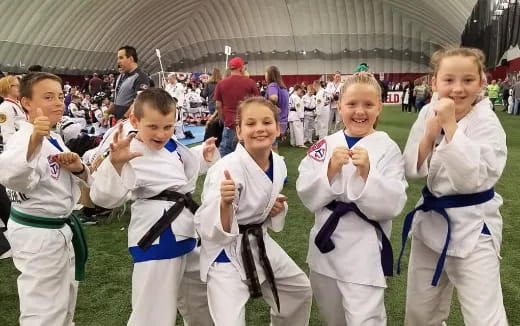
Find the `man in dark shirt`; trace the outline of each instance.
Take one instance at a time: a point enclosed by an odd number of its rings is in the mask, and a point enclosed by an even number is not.
[[[229,67],[231,74],[229,77],[222,80],[218,83],[214,92],[214,98],[219,117],[224,122],[224,128],[219,150],[222,157],[234,151],[237,144],[236,133],[235,129],[236,125],[235,121],[236,119],[237,107],[240,101],[251,96],[259,96],[259,91],[255,82],[251,79],[244,76],[245,69],[243,60],[238,56],[229,61]]]
[[[110,106],[106,113],[115,115],[116,120],[122,119],[133,102],[139,91],[149,88],[149,78],[138,66],[138,59],[136,49],[130,46],[124,46],[118,49],[118,67],[122,70],[122,75],[119,77],[115,92],[114,101]]]
[[[99,78],[97,73],[94,73],[92,79],[90,79],[89,84],[89,93],[93,96],[101,90],[101,88],[102,80]]]

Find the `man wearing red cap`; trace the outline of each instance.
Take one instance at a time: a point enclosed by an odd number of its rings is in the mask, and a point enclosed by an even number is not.
[[[236,124],[236,117],[237,107],[240,102],[247,97],[254,96],[259,96],[259,92],[255,82],[251,79],[244,76],[245,71],[244,62],[240,57],[235,57],[229,61],[228,65],[231,72],[230,76],[224,79],[217,84],[214,94],[214,98],[216,102],[216,107],[220,118],[224,124],[224,129],[222,134],[222,138],[219,150],[222,157],[234,151],[237,143],[235,128]]]

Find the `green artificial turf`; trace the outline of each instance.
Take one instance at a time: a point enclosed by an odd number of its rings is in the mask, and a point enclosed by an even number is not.
[[[86,226],[90,256],[87,268],[87,279],[81,282],[76,311],[76,325],[107,326],[126,325],[130,312],[132,263],[127,250],[126,228],[128,223],[128,215],[108,225]],[[501,210],[504,220],[501,273],[504,299],[510,325],[520,325],[520,312],[513,308],[520,306],[520,229],[520,221],[517,216],[520,211],[520,117],[497,112],[507,133],[508,155],[507,166],[495,190],[504,197],[504,205]],[[305,262],[308,243],[308,235],[313,222],[313,216],[307,211],[298,198],[295,189],[298,165],[306,150],[291,148],[285,143],[280,146],[280,153],[285,157],[289,175],[289,181],[283,192],[289,199],[289,208],[284,231],[272,236],[304,270],[309,271]],[[18,298],[16,288],[16,278],[18,274],[10,259],[0,260],[0,326],[17,325],[18,311]],[[416,117],[415,113],[402,113],[398,106],[385,107],[378,129],[385,131],[403,148],[410,128]],[[403,325],[406,282],[406,273],[390,279],[386,293],[386,306],[389,326]],[[392,240],[395,255],[400,247],[401,229],[404,213],[412,209],[418,198],[423,181],[413,181],[409,183],[408,202],[404,211],[394,222]],[[268,305],[262,300],[250,300],[247,312],[247,325],[269,325]],[[456,298],[454,298],[448,326],[464,325]],[[322,325],[315,303],[312,310],[310,325]],[[405,263],[403,267],[406,272],[409,247],[405,254]],[[200,192],[203,178],[198,182],[197,197]]]

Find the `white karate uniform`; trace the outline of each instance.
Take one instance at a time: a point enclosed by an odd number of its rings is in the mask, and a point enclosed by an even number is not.
[[[192,115],[197,114],[201,114],[202,106],[202,99],[199,94],[198,94],[193,90],[191,90],[186,94],[185,98],[184,107],[189,114]]]
[[[322,88],[316,93],[316,133],[318,134],[318,138],[321,139],[325,138],[328,134],[328,128],[330,112],[330,97],[326,90]]]
[[[341,116],[339,114],[338,108],[339,96],[340,91],[343,85],[341,82],[337,84],[333,82],[329,82],[327,85],[326,90],[329,95],[331,99],[330,110],[329,124],[329,128],[335,129],[337,124],[342,121],[341,120]],[[336,101],[333,100],[334,95],[338,95],[338,100]]]
[[[5,145],[9,139],[19,128],[20,123],[26,121],[26,115],[19,103],[10,99],[5,99],[0,105],[0,132],[2,136],[3,140],[3,144]]]
[[[355,166],[350,162],[343,167],[340,173],[329,182],[327,175],[328,166],[334,149],[339,146],[348,146],[343,131],[338,131],[311,147],[299,167],[299,176],[296,183],[298,194],[304,204],[310,211],[315,213],[315,223],[310,233],[307,261],[311,271],[311,282],[316,300],[327,325],[386,325],[386,315],[383,298],[386,282],[381,263],[381,235],[374,226],[363,220],[352,211],[342,216],[331,238],[336,248],[327,253],[322,253],[315,244],[316,235],[332,213],[325,206],[334,200],[355,203],[368,218],[379,223],[389,239],[393,220],[400,212],[406,203],[406,181],[404,177],[404,164],[399,147],[386,133],[377,131],[359,140],[354,147],[362,147],[368,151],[370,166],[369,174],[366,183],[359,175]]]
[[[434,211],[416,212],[412,230],[412,246],[408,271],[407,302],[405,324],[410,325],[438,325],[443,317],[436,308],[442,303],[441,294],[445,288],[454,285],[457,291],[466,325],[476,326],[493,325],[508,325],[503,304],[499,270],[500,248],[502,237],[502,218],[498,209],[503,203],[501,195],[495,193],[494,198],[480,205],[445,209],[451,221],[451,236],[444,268],[438,286],[434,287],[430,285],[437,262],[444,245],[447,229],[446,220]],[[426,120],[435,114],[433,110],[436,101],[423,108],[412,128],[404,152],[404,156],[407,176],[411,178],[420,178],[427,177],[428,188],[435,197],[459,194],[470,194],[485,191],[495,186],[505,166],[507,155],[506,138],[503,128],[493,111],[489,110],[490,101],[486,97],[474,106],[472,110],[458,122],[458,128],[449,144],[442,135],[437,141],[438,145],[418,170],[417,167],[419,144],[425,132]],[[492,235],[482,234],[484,223]],[[420,198],[418,205],[423,202]]]
[[[60,135],[63,139],[66,144],[72,139],[77,138],[85,127],[83,122],[86,120],[82,119],[71,118],[66,116],[62,116],[61,121],[57,124],[56,128]]]
[[[297,94],[293,93],[289,100],[289,110],[288,120],[290,128],[290,142],[291,146],[301,146],[304,144],[303,133],[303,125],[304,111],[303,102],[301,98]]]
[[[208,298],[211,315],[216,326],[224,326],[245,325],[245,306],[250,296],[241,255],[241,242],[242,236],[239,232],[239,225],[263,223],[263,236],[267,255],[273,270],[280,301],[280,312],[278,312],[269,284],[259,261],[257,242],[254,237],[250,237],[258,278],[262,288],[263,297],[271,307],[271,325],[308,325],[312,297],[309,280],[305,274],[278,244],[266,232],[268,227],[277,233],[283,229],[287,207],[277,216],[267,217],[281,191],[287,174],[285,163],[279,155],[273,152],[273,182],[251,157],[242,145],[238,144],[234,152],[226,156],[208,171],[202,195],[202,204],[195,216],[195,222],[202,241],[201,252],[201,279],[208,282]],[[237,189],[230,233],[224,231],[220,220],[220,184],[224,180],[224,170],[229,171]],[[223,249],[231,262],[224,263],[214,262]]]
[[[75,281],[75,257],[72,245],[72,232],[68,224],[59,229],[48,229],[26,226],[9,219],[7,236],[11,245],[13,261],[17,269],[21,272],[17,282],[20,301],[20,325],[49,325],[66,326],[73,325],[73,320],[77,294],[77,281]],[[41,146],[36,150],[31,160],[26,160],[29,141],[33,131],[33,125],[28,122],[22,122],[18,132],[13,135],[0,157],[0,164],[3,170],[0,176],[0,183],[6,186],[13,208],[22,213],[49,218],[64,218],[69,216],[80,197],[80,179],[50,159],[60,152],[48,139],[44,139]],[[64,151],[69,151],[58,134],[51,132],[51,137],[56,140]]]
[[[85,112],[78,107],[78,104],[71,102],[69,105],[69,110],[73,117],[76,118],[85,118]]]
[[[92,201],[97,205],[108,208],[118,207],[129,199],[134,201],[131,208],[131,219],[128,231],[128,248],[136,247],[139,240],[174,203],[169,201],[146,200],[166,190],[172,190],[182,193],[190,193],[194,191],[198,175],[208,169],[209,163],[204,160],[201,146],[190,149],[173,139],[178,147],[171,152],[165,148],[158,151],[153,150],[137,139],[133,139],[130,145],[130,152],[143,152],[144,156],[136,158],[125,164],[120,177],[114,168],[109,159],[104,160],[94,175],[94,180],[90,192]],[[127,325],[171,325],[175,323],[177,302],[182,278],[186,267],[188,253],[175,257],[170,257],[157,260],[151,259],[135,263],[132,278],[132,313]],[[176,243],[172,248],[173,251],[180,241],[197,238],[193,221],[193,215],[188,209],[184,209],[171,226]],[[216,151],[212,163],[219,157]],[[153,244],[158,245],[162,235]]]
[[[315,95],[311,95],[307,93],[302,98],[304,109],[304,143],[313,143],[313,135],[315,130],[316,106],[316,99]],[[314,110],[308,110],[312,108]]]

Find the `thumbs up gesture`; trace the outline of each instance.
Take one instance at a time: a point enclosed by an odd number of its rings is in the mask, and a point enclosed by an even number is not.
[[[276,216],[284,210],[284,204],[288,199],[288,197],[281,195],[276,200],[269,214],[270,217]]]
[[[43,114],[43,112],[40,108],[36,108],[36,116],[33,122],[33,132],[31,138],[32,141],[39,144],[43,141],[43,138],[50,136],[51,124],[49,118]]]
[[[226,207],[231,205],[235,199],[235,183],[232,179],[230,174],[228,170],[225,170],[224,173],[225,178],[221,183],[220,191],[221,193],[221,205]]]

